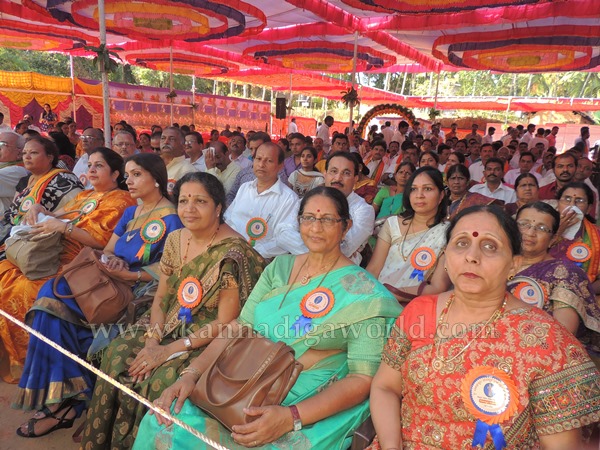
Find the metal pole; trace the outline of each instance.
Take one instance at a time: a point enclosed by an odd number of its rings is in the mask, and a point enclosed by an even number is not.
[[[110,107],[108,75],[104,66],[104,61],[101,64],[101,75],[103,99],[103,118],[104,130],[105,146],[111,149],[111,138]],[[101,47],[106,48],[106,33],[105,10],[104,0],[98,0],[99,27]]]
[[[353,90],[355,86],[356,71],[357,59],[358,35],[358,31],[355,31],[354,36],[354,43],[353,62],[352,75],[351,79],[352,85],[351,84]],[[353,106],[351,103],[350,108],[349,115],[349,120],[348,129],[350,135],[353,130],[352,126],[353,114]]]
[[[73,56],[69,54],[70,58],[70,68],[71,88],[72,110],[72,115],[73,121],[77,122],[76,121],[76,103],[75,90],[74,75],[74,71]]]
[[[438,72],[437,77],[435,94],[434,103],[434,110],[437,110],[437,105],[439,88],[440,74],[440,72]]]
[[[287,129],[288,133],[285,134],[289,134],[289,125],[291,122],[291,115],[293,100],[293,82],[292,73],[290,73],[290,82],[289,99],[289,103],[288,108],[289,114],[286,115],[287,119]],[[280,138],[281,136],[281,129],[280,131]]]
[[[194,105],[196,104],[195,99],[195,75],[192,75],[192,105]],[[192,124],[194,124],[195,120],[195,106],[192,106]]]
[[[170,79],[170,93],[173,92],[173,51],[172,44],[171,42],[170,51],[170,65],[169,69],[170,69],[169,75]],[[171,97],[170,102],[171,102],[170,109],[170,124],[172,125],[174,122],[174,112],[173,108],[174,98]]]

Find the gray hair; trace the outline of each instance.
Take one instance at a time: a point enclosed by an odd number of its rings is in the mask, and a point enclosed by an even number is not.
[[[12,130],[6,130],[8,131],[3,131],[2,134],[5,134],[10,135],[15,137],[15,146],[21,150],[23,149],[26,142],[26,139],[20,134]]]

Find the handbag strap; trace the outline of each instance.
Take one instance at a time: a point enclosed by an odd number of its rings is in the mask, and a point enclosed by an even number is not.
[[[271,351],[263,361],[258,369],[246,382],[232,397],[220,403],[216,404],[211,401],[211,404],[216,407],[220,407],[225,405],[228,403],[233,401],[245,393],[263,374],[269,366],[271,362],[280,351],[285,344],[277,341]],[[232,340],[232,341],[221,355],[225,354],[240,338],[237,338]],[[221,358],[219,356],[211,368],[212,369],[218,362]],[[208,380],[208,375],[205,379],[205,384]],[[206,389],[207,394],[210,392]],[[206,372],[210,374],[210,370]]]

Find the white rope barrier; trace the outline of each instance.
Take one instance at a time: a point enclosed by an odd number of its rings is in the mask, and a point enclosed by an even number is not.
[[[229,450],[228,448],[211,439],[202,433],[186,424],[186,423],[171,415],[168,411],[156,406],[148,400],[121,383],[115,380],[86,361],[57,344],[53,341],[1,309],[0,310],[0,315],[24,329],[29,333],[87,369],[141,403],[154,412],[166,418],[187,431],[191,434],[217,450]]]

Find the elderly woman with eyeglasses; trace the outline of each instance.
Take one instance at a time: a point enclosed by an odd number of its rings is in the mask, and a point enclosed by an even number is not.
[[[517,213],[517,224],[522,236],[522,258],[517,269],[515,277],[509,280],[508,286],[511,293],[525,302],[545,310],[583,342],[592,356],[595,352],[600,356],[600,349],[594,347],[594,343],[600,342],[597,335],[600,331],[600,308],[596,302],[592,287],[585,272],[573,262],[555,258],[548,252],[549,245],[558,229],[560,220],[560,214],[545,202],[535,202],[524,206]]]
[[[557,208],[560,215],[561,221],[556,240],[549,253],[554,257],[573,262],[584,270],[592,283],[595,294],[600,294],[600,231],[589,214],[592,207],[594,198],[592,190],[585,183],[573,182],[564,186],[557,194],[558,204]],[[573,237],[564,236],[569,227],[578,225],[579,226]],[[578,216],[579,212],[583,215],[583,220]]]
[[[340,248],[341,242],[352,224],[345,194],[334,188],[320,186],[309,191],[302,200],[298,215],[300,234],[308,250],[307,254],[278,256],[264,271],[237,319],[229,324],[234,331],[241,325],[248,325],[268,338],[285,343],[293,348],[297,359],[304,367],[298,379],[281,405],[250,408],[245,413],[254,419],[246,424],[234,425],[232,433],[187,400],[204,370],[214,355],[214,346],[193,360],[184,374],[153,403],[166,409],[171,408],[180,419],[228,448],[252,447],[275,448],[335,449],[348,448],[355,430],[368,416],[368,394],[372,378],[378,367],[388,328],[401,309],[397,302],[377,280],[344,256]],[[180,427],[164,426],[168,421],[160,416],[146,415],[139,427],[134,450],[153,449],[206,448],[201,441],[191,441],[192,437]]]

